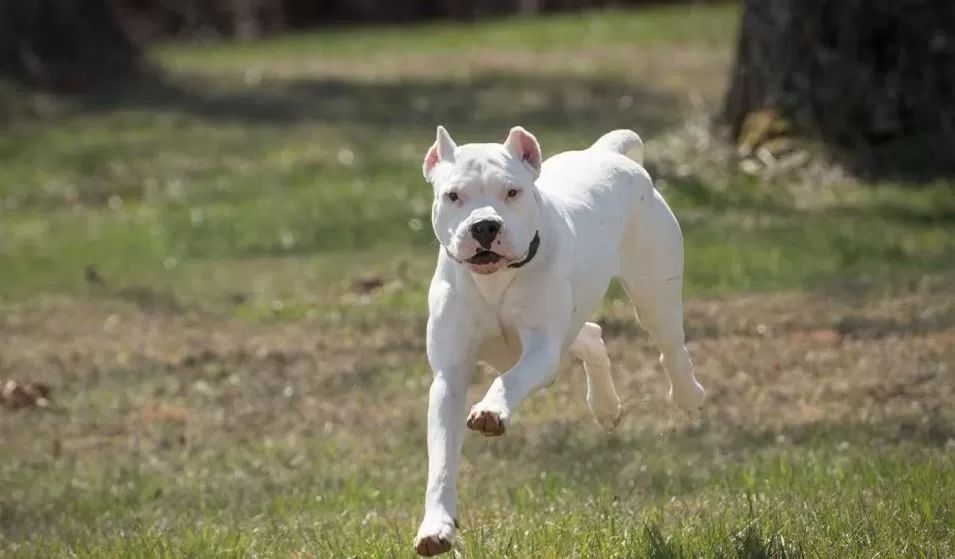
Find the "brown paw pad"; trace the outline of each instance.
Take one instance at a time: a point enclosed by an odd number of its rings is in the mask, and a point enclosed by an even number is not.
[[[416,553],[420,556],[427,557],[436,556],[450,551],[452,546],[451,542],[444,540],[437,536],[429,536],[423,538],[416,542],[415,549]]]
[[[481,433],[486,436],[499,436],[504,434],[505,430],[505,424],[496,413],[486,410],[482,410],[471,414],[468,418],[467,423],[468,428]]]

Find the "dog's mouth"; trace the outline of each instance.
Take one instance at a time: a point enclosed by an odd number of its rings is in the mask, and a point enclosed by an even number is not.
[[[480,250],[465,262],[476,265],[484,265],[497,263],[504,258],[501,255],[489,250]]]

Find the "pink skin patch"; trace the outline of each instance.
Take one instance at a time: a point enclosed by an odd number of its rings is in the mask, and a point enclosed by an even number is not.
[[[431,170],[436,166],[439,160],[439,157],[437,149],[437,144],[434,144],[428,151],[425,158],[424,167],[426,174],[430,174]]]
[[[500,263],[488,265],[468,265],[469,270],[477,274],[482,275],[489,275],[494,273],[504,268],[504,264]]]
[[[525,132],[521,131],[516,133],[519,151],[522,161],[526,161],[534,168],[539,169],[542,164],[541,157],[541,152],[538,144],[534,138]]]

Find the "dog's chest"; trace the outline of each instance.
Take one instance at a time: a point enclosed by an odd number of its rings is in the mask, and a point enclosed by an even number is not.
[[[519,343],[516,328],[518,302],[513,301],[512,289],[515,278],[515,272],[509,270],[491,276],[475,278],[475,286],[481,301],[481,309],[478,315],[483,323],[489,337],[498,337],[509,342]]]
[[[521,344],[519,334],[513,323],[513,318],[507,310],[507,291],[508,282],[480,282],[483,288],[478,290],[483,302],[480,309],[476,309],[475,318],[479,323],[484,335],[484,343],[479,353],[479,359],[500,372],[507,371],[517,360],[521,354]]]
[[[477,275],[473,275],[474,285],[480,297],[487,306],[495,309],[499,308],[505,303],[505,299],[509,289],[514,281],[516,274],[516,270],[506,269],[497,273],[485,276]]]
[[[522,345],[517,331],[511,328],[498,326],[491,329],[483,344],[478,356],[479,360],[489,365],[499,372],[504,372],[513,366],[521,356],[522,350]]]

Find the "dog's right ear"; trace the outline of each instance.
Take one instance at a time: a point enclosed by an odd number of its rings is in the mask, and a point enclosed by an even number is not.
[[[423,174],[426,179],[430,181],[432,172],[434,168],[438,163],[443,161],[448,162],[454,160],[454,153],[457,146],[447,131],[443,126],[438,125],[436,132],[436,141],[428,150],[424,159],[423,166]]]

